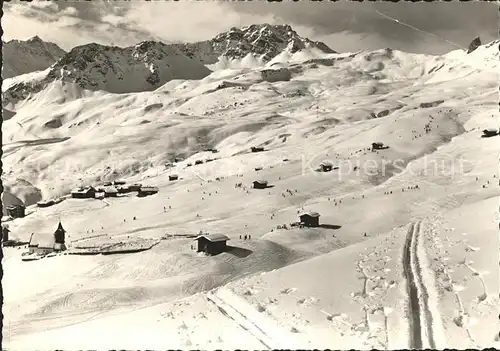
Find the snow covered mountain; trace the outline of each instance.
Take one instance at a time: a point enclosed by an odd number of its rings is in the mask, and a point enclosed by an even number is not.
[[[75,47],[44,72],[41,76],[12,84],[4,93],[4,98],[8,103],[25,99],[32,94],[36,94],[55,82],[67,84],[70,88],[94,91],[104,91],[112,93],[125,93],[147,91],[153,90],[173,79],[200,79],[210,74],[211,71],[198,61],[188,57],[175,48],[160,42],[146,41],[131,47],[123,48],[99,45],[94,43]]]
[[[207,65],[211,65],[221,61],[231,62],[232,61],[240,61],[246,58],[250,61],[254,60],[261,64],[269,61],[280,54],[284,52],[292,54],[302,51],[312,51],[318,53],[337,53],[323,43],[299,36],[289,25],[278,25],[260,24],[239,28],[233,28],[227,32],[222,33],[210,40],[195,43],[179,44],[175,45],[188,56],[196,58]]]
[[[215,68],[235,66],[261,66],[275,58],[297,54],[311,58],[335,52],[323,43],[309,40],[300,36],[288,25],[253,25],[239,29],[234,28],[207,41],[190,44],[166,44],[159,42],[146,41],[132,47],[123,48],[89,44],[76,47],[66,54],[46,71],[43,75],[31,76],[18,80],[12,79],[3,90],[6,104],[19,102],[45,89],[56,81],[69,83],[67,90],[72,90],[76,96],[81,96],[80,89],[96,91],[101,90],[114,93],[126,93],[153,90],[173,79],[201,79],[212,72],[204,65]],[[214,67],[210,66],[219,63]]]
[[[3,79],[5,79],[24,74],[46,69],[67,53],[54,43],[46,42],[36,36],[25,41],[19,40],[12,40],[7,42],[3,42],[2,55],[3,59],[2,74]]]

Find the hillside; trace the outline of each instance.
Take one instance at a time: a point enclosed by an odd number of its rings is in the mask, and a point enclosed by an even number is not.
[[[91,236],[110,237],[114,240],[157,239],[161,242],[149,250],[134,254],[86,256],[58,255],[33,262],[21,262],[23,249],[4,248],[5,320],[8,347],[26,349],[35,347],[94,348],[160,348],[167,343],[179,348],[237,348],[243,342],[256,348],[327,348],[333,343],[341,348],[363,349],[499,347],[496,328],[499,278],[491,273],[498,260],[493,243],[497,235],[499,190],[498,167],[499,137],[482,138],[484,128],[497,128],[497,50],[491,42],[468,54],[461,49],[442,56],[416,55],[389,49],[341,54],[277,54],[263,66],[218,69],[196,79],[171,79],[153,90],[116,94],[55,80],[37,92],[4,107],[16,114],[3,124],[4,180],[14,198],[33,205],[37,193],[43,200],[67,194],[73,187],[120,179],[159,187],[158,194],[140,198],[134,194],[101,200],[72,198],[47,208],[27,207],[27,217],[8,222],[13,236],[26,241],[32,233],[40,237],[50,236],[60,219],[68,232],[69,247]],[[193,236],[201,231],[228,235],[229,251],[209,258],[191,251]],[[302,211],[319,211],[321,226],[313,228],[291,227]],[[338,167],[329,172],[315,171],[324,160]],[[252,189],[253,180],[268,180],[270,188]],[[382,142],[389,147],[371,151],[372,142]],[[249,152],[252,146],[264,146],[264,152]]]
[[[2,78],[5,79],[32,72],[44,70],[53,64],[67,53],[54,43],[46,42],[36,36],[25,41],[19,40],[12,40],[7,42],[3,42],[2,55],[3,60],[2,73]]]

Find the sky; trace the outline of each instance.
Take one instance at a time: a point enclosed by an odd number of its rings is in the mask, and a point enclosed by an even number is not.
[[[54,42],[67,51],[76,46],[94,42],[107,45],[130,46],[144,40],[159,40],[165,42],[191,42],[207,40],[231,28],[263,23],[276,24],[289,24],[302,36],[322,41],[337,52],[349,52],[361,50],[370,50],[388,47],[413,53],[439,54],[466,47],[477,35],[485,42],[497,39],[499,31],[499,6],[491,2],[444,2],[440,1],[415,3],[407,2],[320,2],[301,1],[295,2],[285,0],[281,3],[269,3],[265,1],[194,1],[186,0],[177,2],[132,0],[128,1],[88,1],[83,2],[35,0],[31,2],[14,1],[3,4],[4,15],[2,19],[3,41],[15,39],[24,40],[36,35],[44,40]]]

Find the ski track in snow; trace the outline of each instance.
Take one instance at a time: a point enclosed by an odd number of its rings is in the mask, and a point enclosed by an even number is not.
[[[424,348],[435,348],[434,331],[433,325],[434,321],[430,306],[429,289],[434,289],[425,280],[423,272],[426,268],[422,263],[420,256],[424,254],[424,250],[419,250],[419,243],[422,239],[421,232],[421,220],[409,225],[403,255],[403,269],[407,285],[408,301],[408,314],[410,329],[410,334],[409,347],[421,349]]]
[[[226,288],[220,288],[207,294],[208,301],[214,304],[223,315],[232,320],[262,343],[262,345],[268,349],[283,349],[288,347],[292,347],[293,342],[291,336],[286,333],[268,319],[267,319],[251,306],[246,303],[246,301],[240,298]],[[286,339],[290,342],[285,342]]]

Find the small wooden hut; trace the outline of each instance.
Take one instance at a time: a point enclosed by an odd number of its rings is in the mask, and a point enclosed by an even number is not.
[[[258,147],[252,146],[251,148],[251,152],[260,152],[264,151],[264,147]]]
[[[321,171],[324,172],[330,172],[333,168],[333,164],[329,162],[325,161],[326,162],[322,162],[319,166]]]
[[[147,196],[155,194],[159,192],[159,190],[157,187],[149,186],[144,186],[140,188],[138,192],[138,196],[141,197]]]
[[[8,215],[13,218],[21,218],[25,217],[25,206],[23,205],[10,205],[12,206],[7,206],[6,209]]]
[[[372,145],[372,151],[375,150],[379,150],[385,148],[384,144],[381,142],[373,142]]]
[[[196,252],[204,252],[210,255],[215,255],[226,251],[227,247],[227,241],[230,240],[226,235],[220,234],[204,234],[200,235],[193,240],[197,242],[196,248]]]
[[[307,227],[318,227],[319,225],[319,220],[320,214],[316,212],[309,212],[307,213],[302,214],[298,217],[300,218],[300,223]]]
[[[483,137],[490,137],[498,135],[498,130],[494,128],[488,128],[483,130]]]
[[[253,182],[253,188],[258,189],[264,189],[268,187],[268,182],[264,180],[258,180]]]

